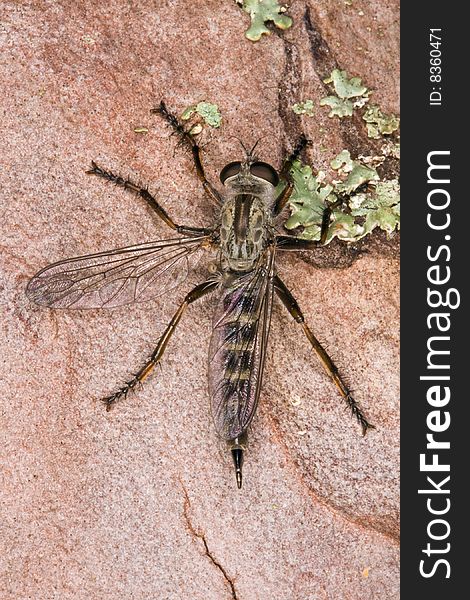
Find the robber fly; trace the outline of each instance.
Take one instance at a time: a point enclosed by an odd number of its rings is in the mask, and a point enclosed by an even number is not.
[[[91,308],[112,307],[153,299],[183,282],[192,263],[205,248],[217,249],[219,258],[217,272],[188,293],[165,329],[149,359],[127,383],[103,400],[107,410],[147,378],[161,360],[170,339],[187,307],[209,293],[218,295],[209,352],[209,388],[212,417],[218,436],[227,442],[233,458],[238,489],[242,487],[242,464],[247,442],[247,430],[255,414],[261,390],[274,293],[276,294],[303,330],[314,350],[365,434],[370,425],[329,356],[307,325],[297,302],[276,272],[275,257],[278,251],[313,249],[325,243],[332,211],[342,200],[325,207],[319,242],[277,234],[275,224],[294,188],[288,171],[309,142],[303,135],[291,155],[286,159],[279,173],[269,164],[261,161],[254,154],[256,145],[248,151],[242,143],[245,155],[242,161],[229,162],[219,174],[223,189],[222,194],[207,180],[201,157],[201,150],[194,138],[168,109],[163,101],[151,112],[162,116],[192,153],[197,175],[205,191],[219,206],[218,218],[211,228],[201,228],[177,224],[149,191],[94,164],[87,172],[133,192],[145,201],[168,226],[181,237],[151,242],[61,261],[44,268],[33,277],[27,287],[27,295],[35,303],[53,308]],[[281,176],[287,182],[280,194],[275,192]]]

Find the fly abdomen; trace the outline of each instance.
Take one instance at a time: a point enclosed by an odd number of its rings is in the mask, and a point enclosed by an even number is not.
[[[215,420],[224,428],[218,429],[220,434],[226,439],[233,439],[243,431],[248,424],[247,416],[251,411],[253,377],[257,369],[253,369],[256,358],[256,344],[257,322],[259,315],[256,306],[244,303],[240,297],[236,304],[235,319],[224,323],[220,328],[220,338],[224,341],[215,354],[216,362],[211,365],[215,381],[212,381],[212,397],[217,399],[217,404],[223,412],[219,415],[215,415]]]
[[[252,357],[252,352],[236,346],[235,348],[227,350],[225,360],[226,365],[225,368],[225,379],[230,381],[241,380],[247,380],[250,376],[250,369]]]
[[[266,254],[265,261],[246,273],[235,272],[229,268],[223,273],[218,304],[214,314],[209,356],[209,389],[212,415],[218,435],[229,443],[235,466],[238,487],[241,487],[243,454],[246,444],[247,430],[254,416],[259,398],[264,365],[266,341],[269,328],[272,300],[272,262],[267,263],[267,259],[270,255]]]

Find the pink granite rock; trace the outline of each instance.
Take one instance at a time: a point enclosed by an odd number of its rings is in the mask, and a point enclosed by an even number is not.
[[[178,112],[200,99],[218,103],[224,126],[207,137],[204,156],[210,178],[216,182],[220,167],[240,156],[237,136],[249,143],[261,136],[260,157],[278,165],[301,128],[314,142],[307,155],[313,167],[327,169],[330,160],[350,141],[358,149],[368,141],[318,107],[315,117],[301,120],[290,112],[290,102],[326,96],[322,81],[325,67],[336,64],[363,79],[384,111],[398,111],[398,1],[352,2],[325,0],[292,3],[293,28],[253,44],[243,36],[250,19],[232,2],[206,1],[6,2],[2,4],[0,35],[2,49],[1,224],[0,308],[2,313],[2,497],[0,571],[1,599],[180,600],[184,599],[295,600],[398,600],[398,262],[381,250],[363,256],[346,269],[318,269],[296,255],[281,256],[278,269],[298,299],[314,332],[323,340],[376,428],[363,439],[298,327],[276,302],[261,404],[252,428],[241,493],[236,489],[231,458],[217,440],[209,416],[206,361],[212,305],[209,299],[191,307],[174,337],[162,366],[141,391],[107,413],[99,401],[139,367],[190,285],[204,277],[207,262],[200,265],[178,292],[148,303],[101,311],[52,311],[30,304],[24,293],[26,282],[40,268],[54,260],[169,236],[166,228],[137,197],[84,175],[90,160],[146,183],[179,222],[207,226],[215,213],[194,175],[189,154],[178,148],[163,123],[148,112],[162,98]]]

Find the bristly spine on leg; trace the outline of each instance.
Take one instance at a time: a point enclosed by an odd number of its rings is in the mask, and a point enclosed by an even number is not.
[[[175,115],[169,111],[163,99],[157,108],[150,110],[151,114],[159,114],[164,118],[179,136],[182,144],[187,144],[192,153],[194,163],[197,175],[207,194],[218,204],[222,204],[222,198],[220,194],[214,186],[207,179],[201,157],[201,148],[192,136],[179,121]]]
[[[173,128],[175,133],[179,134],[183,140],[189,141],[192,146],[193,142],[189,134],[181,123],[180,123],[175,115],[169,111],[164,101],[162,100],[157,108],[151,109],[150,114],[158,114],[162,116],[169,124]]]
[[[120,400],[121,398],[125,399],[130,391],[134,391],[135,387],[139,384],[143,385],[142,384],[142,380],[139,376],[139,373],[136,373],[133,378],[124,384],[118,391],[114,393],[109,396],[102,398],[102,400],[106,407],[106,411],[109,412],[116,401]]]
[[[362,427],[362,434],[365,435],[368,429],[372,429],[375,427],[369,423],[356,400],[352,397],[352,393],[340,375],[336,366],[324,348],[307,325],[303,314],[297,302],[289,290],[277,275],[274,278],[274,289],[284,305],[296,322],[302,326],[303,330],[313,349],[322,363],[324,368],[329,376],[336,386],[347,405]]]
[[[289,178],[290,174],[289,172],[291,168],[293,163],[299,158],[303,150],[308,146],[312,144],[312,141],[307,138],[304,133],[302,134],[296,144],[292,152],[289,156],[285,161],[280,172],[280,176],[283,178]]]
[[[362,428],[362,434],[364,437],[369,429],[375,429],[374,425],[370,424],[364,415],[357,401],[352,397],[351,393],[348,389],[346,397],[344,397],[350,409],[353,416],[355,416]]]

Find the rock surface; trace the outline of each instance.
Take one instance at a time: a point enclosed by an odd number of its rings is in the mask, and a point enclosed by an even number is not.
[[[376,428],[363,439],[297,326],[276,302],[261,404],[251,432],[243,491],[236,490],[230,457],[217,440],[208,415],[206,359],[212,305],[209,299],[191,307],[175,335],[160,371],[135,395],[107,414],[98,400],[139,367],[191,283],[202,280],[206,265],[202,263],[178,292],[148,303],[103,311],[52,311],[30,304],[23,291],[28,280],[42,266],[58,259],[169,236],[166,228],[136,197],[83,174],[91,160],[147,184],[178,222],[208,226],[215,212],[194,175],[190,158],[160,120],[148,112],[162,98],[178,112],[201,99],[218,103],[224,119],[223,129],[208,136],[203,156],[212,182],[224,164],[239,157],[240,149],[236,136],[250,144],[261,136],[260,157],[277,165],[302,129],[314,142],[307,155],[314,168],[323,168],[345,146],[356,152],[369,142],[353,127],[328,118],[326,109],[318,108],[315,118],[299,118],[289,110],[293,101],[326,96],[322,81],[333,64],[362,77],[383,110],[398,112],[398,0],[350,3],[327,0],[292,3],[293,28],[279,36],[274,34],[253,45],[243,35],[250,21],[234,2],[205,1],[7,2],[3,2],[0,35],[2,49],[1,224],[0,308],[2,313],[2,497],[0,571],[1,599],[136,600],[224,599],[253,600],[398,600],[398,262],[390,254],[365,254],[346,269],[318,269],[293,254],[280,257],[279,271],[296,296],[317,336],[325,343]],[[149,128],[147,134],[133,132],[138,127]]]

